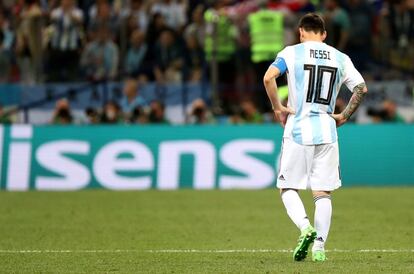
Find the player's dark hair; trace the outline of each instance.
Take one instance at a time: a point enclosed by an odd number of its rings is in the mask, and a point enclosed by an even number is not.
[[[314,13],[308,13],[301,18],[299,24],[299,28],[303,28],[307,32],[311,31],[315,33],[319,33],[323,34],[325,30],[325,23],[322,17]]]

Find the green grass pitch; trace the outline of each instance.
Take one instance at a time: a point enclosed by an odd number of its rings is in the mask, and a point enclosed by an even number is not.
[[[294,248],[299,232],[289,220],[281,203],[277,190],[273,189],[254,191],[194,191],[190,190],[170,191],[116,192],[97,190],[74,192],[36,192],[16,193],[0,192],[0,273],[7,273],[414,273],[414,188],[343,188],[333,194],[333,219],[327,247],[328,262],[315,264],[308,258],[303,262],[293,262],[291,252],[284,251]],[[302,192],[302,196],[311,220],[313,213],[313,204],[310,192]]]

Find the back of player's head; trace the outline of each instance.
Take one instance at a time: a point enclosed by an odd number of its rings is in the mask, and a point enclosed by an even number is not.
[[[325,23],[322,17],[314,13],[308,13],[301,18],[299,24],[299,28],[301,28],[308,32],[313,31],[311,32],[323,34],[325,31]]]

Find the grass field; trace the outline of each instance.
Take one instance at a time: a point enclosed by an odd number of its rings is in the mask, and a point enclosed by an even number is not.
[[[88,191],[63,193],[53,192],[0,193],[0,272],[7,273],[256,273],[414,273],[414,188],[343,188],[333,195],[334,213],[328,246],[328,262],[317,264],[308,259],[304,262],[293,262],[289,250],[295,246],[298,232],[286,215],[276,190],[248,191],[196,191],[186,190],[166,192],[153,191],[137,192]],[[310,218],[314,209],[310,193],[302,193]]]

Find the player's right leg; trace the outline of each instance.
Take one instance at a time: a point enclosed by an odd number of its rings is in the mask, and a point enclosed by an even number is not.
[[[308,218],[302,201],[296,189],[281,189],[281,197],[284,205],[286,209],[288,215],[293,222],[300,230],[301,234],[300,234],[296,248],[294,249],[293,256],[294,260],[299,261],[304,260],[307,255],[309,247],[313,242],[316,237],[316,231],[311,225]]]
[[[308,146],[302,146],[287,138],[284,138],[282,148],[281,157],[279,163],[279,168],[277,184],[278,188],[281,189],[281,197],[289,217],[301,232],[297,245],[293,253],[293,260],[300,261],[306,258],[309,246],[314,240],[316,236],[316,232],[311,225],[308,218],[303,204],[298,192],[299,189],[306,189],[308,182],[308,166],[310,166],[307,160],[312,153],[312,147]]]

